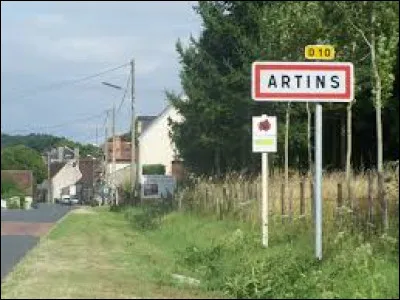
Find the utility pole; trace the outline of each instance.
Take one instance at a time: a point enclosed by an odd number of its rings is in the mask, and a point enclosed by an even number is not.
[[[98,148],[99,143],[98,145],[98,127],[96,124],[96,145]]]
[[[51,168],[50,169],[51,160],[50,156],[51,152],[51,149],[47,154],[47,160],[48,182],[48,193],[47,197],[48,203],[51,203],[52,201],[52,194],[51,190],[52,190],[51,180],[51,176],[50,172]]]
[[[106,118],[105,135],[104,153],[105,157],[105,167],[104,171],[105,181],[105,185],[108,189],[108,159],[109,161],[108,154],[108,123],[107,125],[109,112],[107,109],[106,114]]]
[[[131,119],[131,172],[130,176],[131,188],[131,197],[137,198],[135,197],[138,196],[137,191],[138,171],[138,161],[136,161],[136,148],[136,139],[135,104],[135,62],[133,58],[131,61]]]
[[[115,126],[115,103],[113,104],[112,115],[112,135],[113,133],[112,144],[113,148],[112,149],[112,186],[115,194],[113,195],[116,195],[116,152],[116,145]]]
[[[92,192],[93,198],[94,200],[95,192],[95,164],[96,158],[92,157]],[[90,200],[90,197],[89,198]]]

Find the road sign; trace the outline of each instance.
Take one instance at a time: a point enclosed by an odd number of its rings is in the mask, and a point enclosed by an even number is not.
[[[253,116],[252,121],[253,150],[253,152],[262,152],[262,176],[261,180],[262,186],[262,200],[261,204],[262,224],[262,243],[264,247],[268,247],[268,177],[268,152],[277,152],[277,120],[276,116],[271,116],[264,115],[260,116]]]
[[[308,59],[329,60],[333,60],[335,57],[335,50],[333,46],[331,45],[307,45],[305,48],[305,58]]]
[[[353,64],[346,62],[254,62],[252,65],[252,98],[256,101],[278,101],[283,102],[287,101],[308,102],[337,102],[344,103],[352,101],[354,91],[354,79]]]
[[[256,116],[252,118],[252,124],[253,148],[253,152],[277,152],[277,122],[275,116],[268,116],[264,115],[262,116]]]

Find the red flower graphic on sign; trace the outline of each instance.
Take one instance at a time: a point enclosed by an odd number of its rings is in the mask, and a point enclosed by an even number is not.
[[[270,130],[271,126],[270,121],[269,123],[268,119],[267,119],[263,121],[258,124],[258,127],[260,131],[264,131],[268,132],[266,131]]]

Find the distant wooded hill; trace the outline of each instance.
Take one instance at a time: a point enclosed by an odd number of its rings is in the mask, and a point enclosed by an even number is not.
[[[1,135],[1,147],[4,148],[19,145],[23,145],[30,148],[42,153],[54,147],[63,146],[67,146],[71,148],[79,147],[80,151],[80,156],[83,157],[87,156],[89,154],[95,156],[101,155],[101,149],[91,144],[83,144],[75,142],[64,137],[55,136],[47,134],[38,134],[32,133],[28,135],[11,135],[3,133]]]

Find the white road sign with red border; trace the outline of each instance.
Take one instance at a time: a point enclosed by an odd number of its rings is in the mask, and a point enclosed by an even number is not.
[[[305,102],[339,102],[344,103],[353,101],[354,87],[354,77],[353,64],[346,62],[266,62],[254,62],[252,65],[252,98],[256,101],[275,101],[286,102],[290,101]]]

